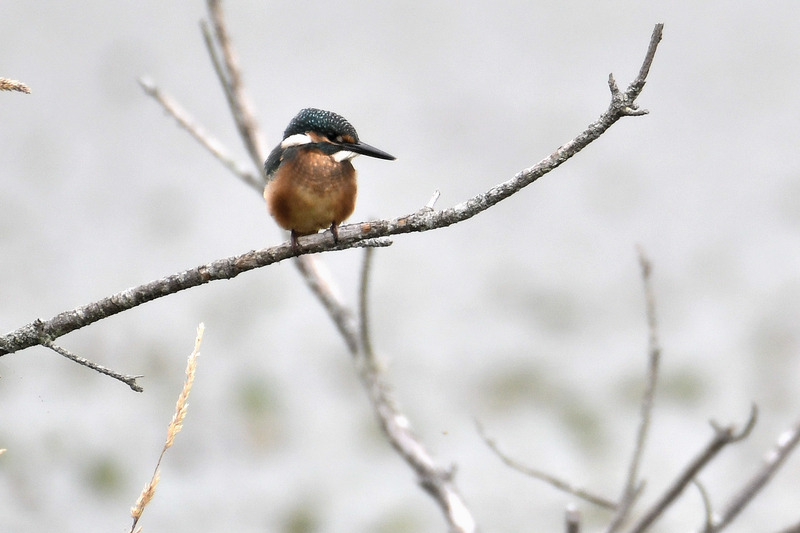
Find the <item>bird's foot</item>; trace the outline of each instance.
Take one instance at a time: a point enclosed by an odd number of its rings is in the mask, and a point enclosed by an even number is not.
[[[339,241],[338,228],[338,224],[335,222],[333,222],[330,227],[331,232],[332,232],[334,243],[338,243]]]
[[[291,230],[291,236],[290,238],[292,251],[293,251],[295,255],[299,255],[300,251],[300,246],[298,242],[298,236],[295,230]]]

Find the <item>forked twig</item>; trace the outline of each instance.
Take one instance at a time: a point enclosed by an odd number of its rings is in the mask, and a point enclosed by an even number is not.
[[[725,505],[722,512],[715,519],[709,532],[719,532],[729,525],[744,508],[748,505],[770,480],[792,452],[793,452],[800,442],[800,420],[780,435],[776,444],[766,455],[760,468]]]
[[[738,431],[733,425],[723,427],[711,421],[714,434],[711,440],[696,458],[692,460],[684,470],[655,503],[645,513],[628,532],[633,533],[640,533],[644,531],[662,514],[693,480],[698,473],[728,445],[740,441],[749,435],[757,420],[758,409],[753,404],[748,420],[743,429]]]

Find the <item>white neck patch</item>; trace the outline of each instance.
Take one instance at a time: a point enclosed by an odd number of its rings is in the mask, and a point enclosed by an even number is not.
[[[350,151],[341,150],[336,152],[332,156],[336,162],[341,162],[347,160],[351,160],[360,154]]]
[[[285,149],[293,146],[297,146],[313,142],[311,138],[306,134],[295,134],[288,137],[281,142],[281,148]]]

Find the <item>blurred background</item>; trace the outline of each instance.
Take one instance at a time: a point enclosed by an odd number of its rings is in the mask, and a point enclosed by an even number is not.
[[[800,409],[800,163],[797,158],[800,74],[796,2],[672,2],[662,7],[633,2],[365,2],[228,2],[225,12],[269,151],[300,107],[331,108],[351,120],[364,140],[399,157],[395,162],[358,158],[360,196],[352,221],[399,216],[417,210],[439,189],[439,209],[451,206],[531,166],[580,132],[607,108],[609,71],[624,88],[639,70],[654,23],[665,22],[664,38],[639,103],[652,114],[624,119],[574,159],[507,201],[464,223],[439,231],[401,236],[375,254],[371,299],[374,340],[398,399],[422,439],[443,464],[457,464],[457,480],[483,531],[561,531],[564,507],[576,499],[504,467],[480,439],[473,420],[479,419],[507,453],[614,499],[620,492],[633,443],[646,363],[647,333],[636,245],[641,245],[653,262],[663,360],[651,434],[641,473],[648,481],[643,503],[652,501],[712,436],[707,420],[743,424],[754,401],[762,412],[751,438],[725,451],[700,477],[717,507],[752,473]],[[143,395],[39,347],[0,358],[0,479],[0,530],[12,532],[126,530],[130,509],[156,464],[199,322],[207,328],[185,428],[163,462],[161,483],[140,524],[150,531],[416,532],[445,530],[439,511],[381,436],[341,338],[289,261],[149,303],[58,339],[63,347],[121,372],[142,375]],[[29,83],[33,94],[0,93],[0,302],[0,329],[4,332],[174,272],[283,241],[260,196],[229,173],[139,89],[136,79],[146,74],[246,163],[246,159],[197,26],[205,14],[204,2],[135,2],[4,2],[0,6],[0,75]],[[798,458],[794,456],[730,531],[774,530],[797,521]],[[362,252],[354,250],[324,256],[345,297],[354,303]],[[689,530],[703,523],[702,497],[692,488],[655,531]],[[609,515],[579,502],[587,527],[604,525]]]

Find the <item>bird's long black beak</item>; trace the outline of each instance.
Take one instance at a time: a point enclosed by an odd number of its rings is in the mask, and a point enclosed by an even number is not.
[[[397,158],[390,154],[365,143],[359,141],[358,143],[343,143],[341,146],[350,151],[360,154],[376,158],[387,160],[394,160]]]

